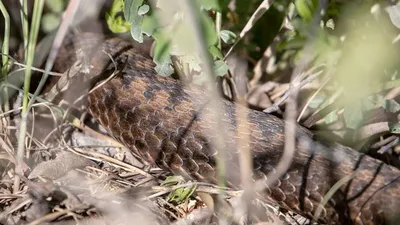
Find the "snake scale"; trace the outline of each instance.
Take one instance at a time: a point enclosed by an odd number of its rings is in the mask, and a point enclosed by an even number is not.
[[[111,135],[150,163],[197,181],[216,182],[216,159],[218,152],[212,145],[215,138],[213,112],[203,91],[198,88],[181,85],[181,82],[170,77],[158,76],[154,69],[155,65],[150,57],[130,44],[118,38],[110,38],[94,41],[92,35],[82,35],[78,40],[89,56],[90,72],[81,74],[93,84],[118,69],[118,75],[88,95],[89,111],[99,123],[105,127]],[[333,185],[346,176],[353,174],[353,178],[341,186],[329,200],[323,209],[318,221],[323,224],[387,224],[390,219],[400,211],[400,170],[339,144],[316,141],[311,132],[298,125],[296,137],[296,147],[293,160],[288,171],[279,181],[261,193],[266,197],[272,199],[283,207],[307,217],[311,218],[324,197]],[[266,174],[273,172],[282,155],[285,140],[284,131],[284,121],[274,116],[246,108],[247,120],[239,122],[246,122],[249,131],[238,133],[236,111],[239,106],[227,100],[220,100],[224,127],[220,129],[230,138],[224,139],[226,172],[226,180],[233,188],[240,188],[237,141],[244,135],[249,136],[249,147],[253,163],[254,179],[265,179]],[[74,50],[66,50],[56,63],[63,64],[66,57],[73,57]]]

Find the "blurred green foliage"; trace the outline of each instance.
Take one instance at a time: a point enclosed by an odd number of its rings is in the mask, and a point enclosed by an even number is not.
[[[66,1],[64,0],[45,0],[45,5],[48,10],[42,17],[41,25],[41,29],[46,33],[48,33],[58,28],[59,25],[61,21],[61,17],[66,5]]]

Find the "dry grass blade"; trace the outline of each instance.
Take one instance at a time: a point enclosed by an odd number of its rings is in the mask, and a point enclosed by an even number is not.
[[[352,179],[358,174],[354,172],[344,177],[333,185],[331,189],[327,192],[322,201],[315,212],[313,220],[316,221],[317,221],[320,216],[322,212],[324,207],[332,197],[339,189],[342,186]]]
[[[224,57],[224,59],[229,56],[232,51],[239,41],[245,36],[247,32],[249,32],[254,25],[261,16],[267,11],[274,1],[275,0],[264,0],[258,7],[257,9],[252,15],[248,21],[245,26],[242,30],[239,35],[239,37],[236,41],[235,44],[233,44],[227,53]]]
[[[72,153],[80,155],[84,157],[86,157],[95,161],[107,162],[112,164],[125,170],[139,174],[143,175],[146,177],[152,177],[151,175],[146,172],[142,170],[125,163],[113,158],[99,153],[87,151],[83,149],[79,148],[73,148],[66,145],[67,147]]]

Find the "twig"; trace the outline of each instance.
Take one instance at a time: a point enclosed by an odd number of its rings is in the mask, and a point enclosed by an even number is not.
[[[73,207],[74,208],[59,211],[57,212],[50,213],[29,223],[27,224],[30,225],[39,225],[44,223],[45,222],[51,221],[56,219],[60,217],[61,216],[69,214],[76,210],[83,210],[88,208],[90,207],[84,204],[81,204],[81,205]]]
[[[270,7],[273,4],[274,0],[264,0],[259,6],[256,10],[252,15],[248,21],[245,26],[242,30],[239,35],[239,37],[236,41],[231,47],[227,53],[224,57],[224,61],[228,57],[234,48],[247,33],[248,32],[249,32],[254,25],[261,17]]]
[[[314,92],[312,96],[310,96],[310,97],[307,101],[305,105],[299,115],[297,119],[297,122],[301,122],[300,121],[303,115],[308,107],[308,106],[314,98],[325,86],[331,79],[333,77],[327,77],[325,81],[324,80],[320,86],[317,91]]]
[[[383,154],[385,153],[392,148],[396,146],[399,142],[400,138],[395,136],[391,136],[395,138],[395,139],[388,144],[384,146],[383,146],[377,151],[379,154]]]
[[[142,170],[126,163],[100,153],[87,151],[83,149],[75,147],[71,147],[66,143],[64,139],[62,139],[64,143],[67,147],[67,149],[73,153],[77,154],[96,161],[104,161],[114,165],[125,170],[139,174],[140,174],[146,177],[153,177],[153,176]]]
[[[27,65],[23,64],[25,63],[20,63],[14,58],[9,55],[2,53],[0,53],[0,55],[6,55],[9,59],[13,60],[13,64],[17,65],[18,66],[22,67],[22,68],[15,71],[13,71],[8,75],[11,76],[12,74],[27,68]],[[38,72],[45,73],[45,70],[39,69],[41,68],[31,67],[31,70],[34,71]],[[63,73],[51,72],[50,70],[49,75],[58,76],[63,76]]]
[[[289,97],[291,95],[298,89],[299,89],[318,77],[319,76],[323,73],[322,69],[321,71],[319,71],[310,75],[309,78],[305,79],[304,80],[300,82],[300,76],[292,80],[289,90],[285,93],[283,97],[276,102],[271,106],[264,110],[265,113],[271,113],[277,111],[279,108]],[[310,72],[305,73],[306,74]]]

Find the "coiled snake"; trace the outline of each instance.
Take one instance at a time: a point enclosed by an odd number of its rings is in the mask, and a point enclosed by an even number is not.
[[[90,35],[83,35],[78,40],[90,56],[91,72],[82,75],[87,80],[97,79],[118,70],[118,76],[93,91],[89,96],[89,111],[109,132],[112,136],[134,151],[138,152],[146,161],[177,174],[182,174],[195,180],[202,181],[215,182],[217,150],[210,145],[214,137],[212,120],[213,112],[207,104],[207,100],[200,89],[183,87],[180,82],[170,77],[162,77],[155,73],[153,60],[120,38],[112,38],[101,42],[92,40]],[[400,210],[400,171],[379,161],[338,144],[322,143],[314,140],[310,132],[299,126],[297,130],[297,144],[293,161],[287,173],[264,193],[282,206],[307,217],[312,217],[324,196],[336,182],[354,172],[354,177],[337,191],[324,207],[318,222],[326,224],[383,224]],[[227,172],[226,179],[233,187],[239,187],[238,149],[236,143],[240,135],[248,135],[254,169],[254,178],[259,179],[273,171],[282,154],[284,142],[284,121],[276,117],[255,110],[247,109],[248,119],[245,121],[250,129],[244,133],[237,133],[236,108],[240,106],[222,99],[220,106],[223,113],[224,131],[229,136],[229,140],[225,140]],[[59,57],[74,57],[71,54]],[[63,63],[62,59],[57,61]]]

